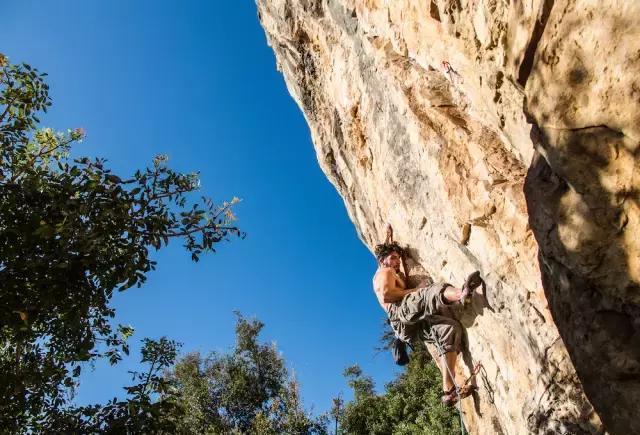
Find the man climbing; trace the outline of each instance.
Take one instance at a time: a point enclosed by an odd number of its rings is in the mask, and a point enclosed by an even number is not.
[[[438,341],[440,356],[439,366],[443,380],[443,392],[442,401],[447,405],[453,405],[460,399],[468,396],[473,389],[465,383],[457,392],[454,378],[457,355],[461,349],[462,327],[451,313],[450,306],[455,303],[466,304],[474,290],[483,283],[478,270],[469,276],[460,290],[446,283],[436,283],[409,289],[406,284],[406,270],[403,259],[403,249],[393,239],[392,229],[387,225],[387,236],[385,242],[375,247],[375,253],[378,263],[378,268],[373,279],[374,290],[380,304],[387,314],[391,325],[397,337],[406,342],[416,339],[426,342],[433,342],[433,336]],[[400,271],[401,264],[405,274]]]

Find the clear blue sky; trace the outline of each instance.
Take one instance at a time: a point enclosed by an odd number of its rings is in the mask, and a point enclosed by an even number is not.
[[[132,289],[116,297],[117,320],[137,328],[132,344],[144,337],[167,336],[184,343],[182,351],[224,351],[234,343],[234,309],[265,321],[264,340],[275,341],[300,382],[305,406],[317,413],[328,410],[333,395],[351,396],[341,373],[346,366],[357,362],[382,387],[397,371],[388,353],[375,356],[383,315],[371,291],[370,279],[375,269],[375,260],[357,236],[340,197],[319,168],[303,115],[288,93],[257,17],[253,0],[211,1],[112,0],[108,1],[39,1],[9,0],[0,5],[2,19],[2,51],[14,62],[26,62],[48,73],[54,105],[41,124],[59,130],[83,126],[89,136],[76,150],[85,155],[107,157],[117,173],[127,174],[150,163],[155,154],[169,154],[171,167],[186,172],[200,170],[202,191],[220,202],[236,195],[244,200],[235,210],[247,238],[218,246],[218,251],[193,264],[177,242],[155,255],[159,266],[141,289]],[[129,380],[128,370],[137,368],[137,352],[114,369],[101,364],[84,376],[77,399],[81,403],[102,401],[115,396],[125,397],[121,389]]]

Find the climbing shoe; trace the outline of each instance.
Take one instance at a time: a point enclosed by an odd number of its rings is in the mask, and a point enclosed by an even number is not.
[[[452,406],[456,404],[458,400],[458,395],[455,390],[455,387],[453,387],[448,391],[444,391],[442,397],[441,395],[441,400],[444,405],[447,406]]]
[[[475,385],[465,384],[457,392],[454,386],[448,391],[444,392],[441,398],[442,402],[445,406],[454,406],[458,401],[471,395],[478,389]]]
[[[466,305],[471,300],[471,296],[476,288],[480,286],[483,282],[479,271],[476,271],[468,276],[462,288],[462,291],[460,301],[462,305]]]

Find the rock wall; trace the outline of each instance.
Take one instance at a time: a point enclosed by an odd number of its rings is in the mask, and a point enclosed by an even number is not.
[[[640,176],[638,154],[640,135],[640,32],[640,2],[622,0],[257,0],[259,16],[290,92],[307,118],[320,165],[341,195],[361,238],[371,248],[382,239],[384,223],[392,223],[399,242],[410,245],[414,262],[434,278],[458,284],[473,270],[480,269],[487,283],[486,295],[475,295],[472,306],[459,314],[469,342],[460,363],[461,377],[479,360],[484,366],[478,379],[479,395],[464,402],[464,420],[471,434],[569,433],[640,433],[638,414],[640,395]]]

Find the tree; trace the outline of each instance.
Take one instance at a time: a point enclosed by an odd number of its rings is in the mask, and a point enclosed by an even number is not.
[[[339,418],[342,434],[386,434],[402,435],[425,434],[439,435],[460,433],[459,420],[456,409],[446,407],[440,403],[441,390],[440,373],[425,348],[417,348],[413,353],[405,371],[386,386],[384,394],[376,395],[373,380],[365,375],[357,365],[347,368],[344,374],[354,393],[354,399],[345,405]]]
[[[65,406],[80,374],[82,363],[106,356],[114,364],[128,351],[126,340],[133,332],[129,326],[112,326],[111,319],[116,315],[110,304],[113,293],[141,285],[156,264],[150,257],[150,249],[160,249],[172,239],[181,239],[194,261],[231,235],[244,236],[234,224],[231,210],[237,199],[217,205],[207,197],[194,203],[189,195],[199,189],[198,174],[182,174],[167,168],[165,156],[156,156],[152,166],[135,172],[131,177],[122,178],[111,171],[104,159],[70,158],[71,147],[85,137],[82,128],[59,133],[49,129],[38,129],[38,115],[52,105],[44,75],[26,64],[10,65],[5,57],[0,54],[0,369],[4,375],[0,387],[0,426],[12,432],[45,430],[45,424]]]
[[[340,395],[332,399],[332,407],[329,413],[330,417],[334,419],[334,434],[338,435],[338,424],[339,420],[343,414],[344,401]]]
[[[46,424],[46,432],[69,433],[140,434],[144,433],[165,434],[176,434],[178,420],[183,416],[184,411],[178,404],[178,393],[173,382],[165,376],[165,372],[174,364],[179,344],[162,336],[159,340],[144,339],[141,354],[141,363],[149,366],[146,372],[131,372],[135,384],[124,388],[128,395],[126,400],[114,399],[105,404],[59,409]]]
[[[326,422],[324,418],[314,419],[305,412],[300,402],[298,383],[287,372],[284,361],[274,345],[259,343],[258,338],[264,324],[256,320],[247,320],[238,314],[236,326],[236,345],[230,352],[225,354],[213,353],[204,358],[199,353],[190,353],[180,360],[170,376],[175,382],[181,397],[179,402],[185,411],[183,419],[178,426],[179,433],[192,434],[247,433],[264,435],[271,434],[326,434]]]

